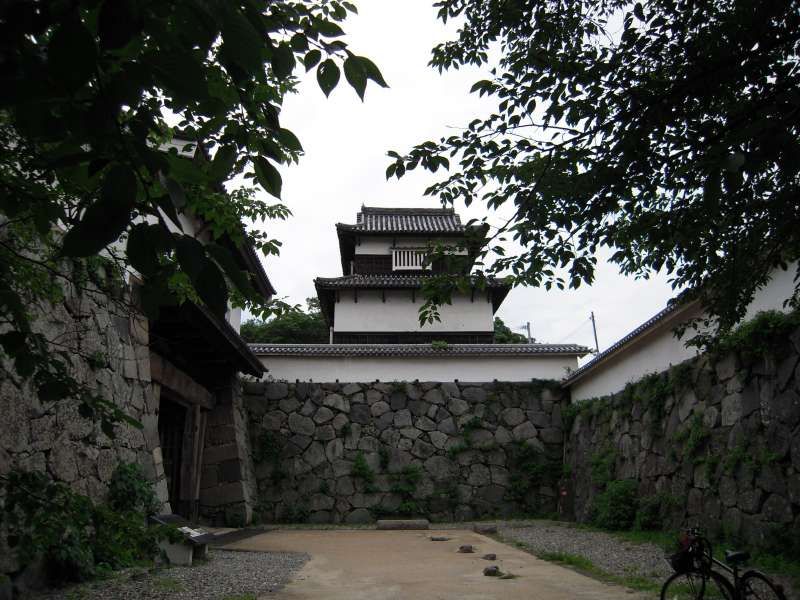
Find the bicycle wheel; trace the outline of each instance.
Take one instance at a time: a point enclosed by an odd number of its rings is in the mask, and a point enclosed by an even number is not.
[[[786,600],[782,587],[770,581],[766,576],[759,572],[755,571],[749,571],[741,577],[741,588],[743,596],[743,600]]]
[[[729,582],[720,574],[712,572],[707,575],[692,571],[683,573],[676,573],[669,577],[664,584],[661,591],[661,600],[734,600],[734,592]]]

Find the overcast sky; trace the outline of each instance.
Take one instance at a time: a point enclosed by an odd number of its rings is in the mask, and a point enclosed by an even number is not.
[[[494,102],[468,93],[472,83],[487,76],[476,68],[441,74],[427,66],[432,46],[454,32],[437,21],[430,0],[367,0],[359,3],[360,14],[345,22],[346,39],[354,53],[369,56],[377,63],[391,88],[385,89],[369,84],[364,104],[343,79],[328,100],[318,88],[313,71],[301,83],[298,94],[287,99],[281,117],[282,125],[296,132],[306,151],[299,165],[283,168],[283,199],[295,215],[284,223],[270,224],[267,231],[284,243],[281,256],[266,259],[266,270],[279,295],[297,304],[314,294],[313,277],[342,275],[335,229],[336,222],[353,223],[361,205],[393,207],[440,207],[436,198],[423,197],[423,191],[437,176],[426,171],[416,171],[400,180],[385,181],[386,150],[402,151],[421,141],[437,139],[494,108]],[[601,261],[593,287],[560,292],[528,288],[513,289],[497,314],[512,328],[531,320],[536,341],[578,343],[594,347],[589,317],[592,310],[596,316],[601,351],[662,308],[673,294],[664,276],[640,282],[618,275],[616,267]],[[455,206],[464,221],[485,215],[485,206]],[[502,215],[490,215],[490,222],[499,224]]]

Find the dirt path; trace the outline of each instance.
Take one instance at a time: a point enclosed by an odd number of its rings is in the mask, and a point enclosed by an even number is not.
[[[421,531],[275,531],[227,545],[226,549],[309,553],[312,558],[285,589],[269,597],[284,600],[451,600],[481,600],[498,598],[504,600],[616,600],[638,597],[624,588],[604,584],[575,572],[538,559],[522,551],[489,538],[465,530]],[[503,572],[515,575],[511,580],[483,576],[483,568],[497,564]],[[463,544],[473,544],[475,554],[461,554],[456,551]],[[482,556],[488,553],[497,554],[497,561],[483,561]],[[431,541],[432,536],[448,537],[448,541]]]

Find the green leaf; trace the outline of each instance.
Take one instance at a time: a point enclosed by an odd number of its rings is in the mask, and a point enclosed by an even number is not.
[[[292,74],[295,64],[295,59],[294,52],[288,44],[283,43],[273,50],[273,54],[271,62],[273,72],[277,77],[282,78],[288,77]]]
[[[254,291],[249,278],[247,271],[243,271],[237,263],[228,249],[216,243],[210,243],[206,245],[206,250],[211,257],[220,265],[224,272],[240,292],[246,296],[250,296]]]
[[[63,238],[62,256],[83,257],[96,254],[103,248],[118,238],[130,223],[132,210],[136,200],[138,190],[136,175],[127,165],[115,165],[106,174],[103,181],[100,198],[86,209],[79,222],[68,231]]]
[[[175,238],[176,257],[181,268],[189,277],[193,284],[194,284],[208,261],[203,246],[198,240],[191,236],[187,235],[182,235]]]
[[[304,65],[307,72],[319,63],[322,55],[320,50],[316,49],[311,49],[305,56],[303,60]]]
[[[140,223],[133,227],[129,233],[128,238],[126,254],[131,265],[144,276],[152,276],[157,272],[160,266],[159,257],[173,246],[172,235],[159,224]]]
[[[113,50],[123,48],[137,35],[141,28],[141,21],[135,0],[105,0],[100,10],[98,20],[98,31],[102,48]]]
[[[95,71],[97,56],[97,50],[94,38],[76,15],[67,20],[55,31],[48,45],[47,56],[51,74],[66,85],[71,90],[78,89],[92,77]]]
[[[298,33],[293,35],[290,41],[291,48],[298,52],[304,51],[308,50],[308,41],[306,36],[302,33]]]
[[[203,301],[213,313],[220,317],[224,317],[227,310],[228,294],[227,286],[224,278],[220,270],[214,262],[207,260],[203,268],[194,284],[195,289],[200,297]]]
[[[241,12],[235,8],[233,3],[226,3],[226,9],[221,11],[222,21],[222,35],[226,54],[246,71],[256,71],[263,68],[262,50],[266,43],[264,39]]]
[[[359,55],[358,59],[362,64],[366,74],[367,78],[373,81],[382,87],[387,88],[389,87],[375,63],[368,58]]]
[[[361,61],[356,57],[351,55],[347,57],[344,63],[344,69],[345,77],[348,82],[355,90],[363,102],[364,95],[367,83],[366,71]]]
[[[321,63],[317,70],[317,80],[320,87],[327,98],[336,86],[340,78],[340,72],[339,68],[332,59],[327,59]]]
[[[641,2],[637,2],[634,6],[633,12],[637,19],[641,20],[639,21],[645,22],[646,20]]]
[[[254,161],[254,167],[256,176],[259,182],[266,191],[275,197],[280,198],[282,183],[281,175],[278,171],[269,161],[262,157],[257,157]]]
[[[316,25],[316,30],[321,34],[326,37],[336,37],[344,35],[344,32],[339,25],[333,22],[329,21],[321,20]]]
[[[295,152],[302,152],[303,148],[299,140],[291,130],[282,128],[276,134],[277,139],[288,149]]]
[[[167,96],[191,101],[204,99],[209,96],[206,81],[206,72],[202,63],[190,52],[162,52],[150,57],[148,61],[165,92]]]
[[[212,161],[211,168],[211,175],[215,181],[224,181],[230,178],[231,172],[238,156],[237,147],[232,144],[220,147],[217,151]]]

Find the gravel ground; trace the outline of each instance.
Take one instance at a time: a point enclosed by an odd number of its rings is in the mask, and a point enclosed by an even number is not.
[[[545,552],[557,552],[573,554],[585,557],[602,570],[617,576],[640,576],[662,581],[673,572],[664,559],[665,551],[658,546],[647,543],[636,543],[625,541],[606,533],[586,530],[544,522],[531,522],[524,525],[498,523],[498,533],[503,540],[522,543],[534,553]]]
[[[285,553],[238,552],[211,549],[210,560],[190,567],[174,567],[145,571],[129,570],[109,579],[76,586],[37,597],[41,600],[204,600],[242,600],[248,593],[256,596],[280,590],[304,564],[309,558],[307,554]]]

